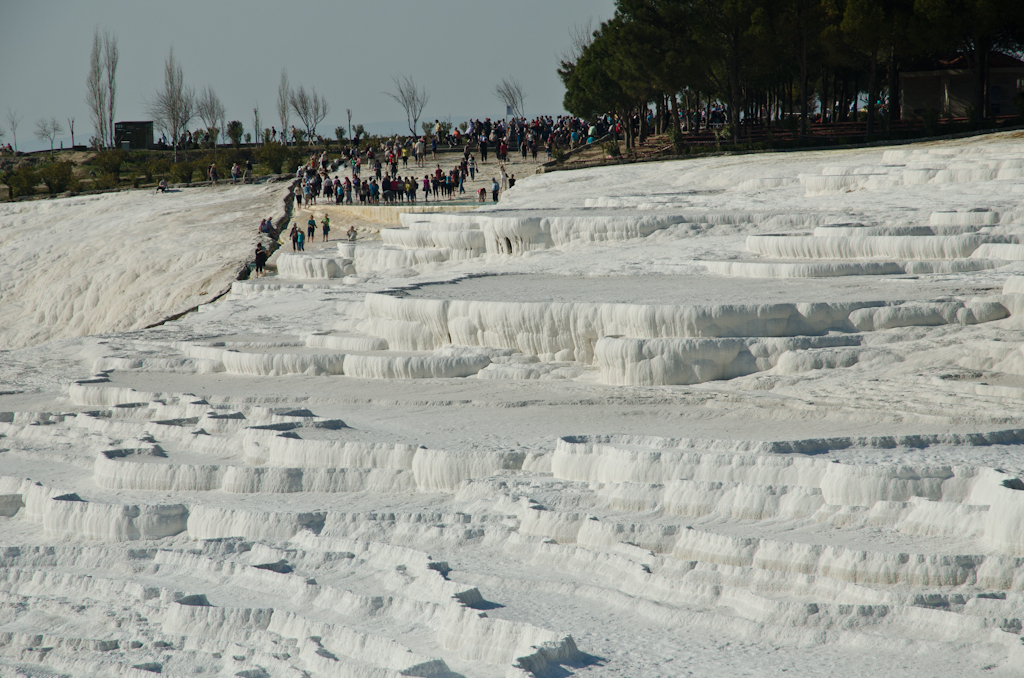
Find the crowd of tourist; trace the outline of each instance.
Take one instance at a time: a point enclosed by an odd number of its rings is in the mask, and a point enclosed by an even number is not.
[[[296,206],[310,209],[321,203],[352,205],[391,205],[467,198],[485,202],[488,192],[496,203],[502,192],[515,185],[515,174],[508,169],[519,157],[522,163],[537,163],[541,148],[550,161],[555,148],[574,148],[597,140],[608,134],[623,134],[623,122],[610,114],[590,121],[569,116],[524,118],[497,121],[473,119],[457,129],[443,133],[444,127],[435,120],[434,134],[417,137],[394,136],[374,146],[345,145],[333,160],[327,150],[314,152],[295,171],[296,182],[293,195]],[[289,235],[293,251],[303,251],[316,234],[316,223],[311,213],[306,229],[293,222]],[[438,148],[462,149],[451,169],[444,170],[438,160]],[[488,173],[490,180],[467,197],[466,183],[475,181],[492,162],[497,166]],[[256,275],[261,273],[268,254],[256,248]],[[321,226],[324,241],[329,238],[329,217],[324,214]],[[231,172],[234,181],[241,172],[244,178],[252,175],[250,166],[243,173],[236,165]],[[260,224],[260,233],[271,233],[273,227],[268,219]],[[273,138],[287,144],[288,137],[272,128]],[[346,234],[348,240],[355,240],[357,233],[353,226]],[[216,181],[216,167],[210,167],[210,179]]]
[[[466,198],[485,202],[488,192],[496,203],[502,192],[516,185],[515,173],[508,170],[518,155],[522,163],[537,162],[540,150],[550,159],[555,148],[572,148],[592,142],[608,133],[622,133],[621,122],[609,115],[590,122],[568,116],[533,118],[492,121],[488,118],[470,120],[461,128],[442,135],[443,127],[435,120],[434,134],[417,138],[396,136],[385,140],[376,146],[345,145],[333,160],[326,150],[312,152],[307,161],[296,168],[293,198],[296,206],[310,210],[322,203],[352,205],[390,205]],[[311,213],[306,229],[293,222],[289,235],[293,251],[303,251],[316,234],[316,223]],[[444,170],[438,160],[438,148],[462,149],[451,169]],[[475,181],[492,162],[495,166],[472,196],[467,194],[466,183]],[[256,248],[256,275],[262,274],[267,253]],[[324,241],[330,237],[329,217],[324,214],[321,226]],[[261,233],[271,234],[273,225],[265,219],[259,229]],[[345,235],[350,241],[358,236],[353,226]],[[216,167],[210,167],[210,179],[216,181]],[[235,181],[241,168],[232,167],[232,177]],[[273,129],[272,133],[285,143],[287,138]],[[247,177],[252,168],[247,167],[242,176]]]
[[[473,119],[445,135],[440,121],[435,121],[434,134],[417,138],[396,136],[385,140],[377,146],[346,145],[340,149],[340,156],[331,161],[326,151],[312,154],[307,162],[297,167],[294,199],[298,205],[312,206],[322,202],[338,204],[396,204],[458,199],[466,195],[466,183],[474,181],[485,165],[496,163],[491,183],[499,186],[497,194],[514,185],[515,177],[506,167],[518,161],[536,163],[542,148],[548,160],[556,147],[572,148],[591,142],[611,132],[621,132],[621,124],[611,116],[603,116],[592,122],[569,116],[547,117],[493,121]],[[445,170],[438,161],[438,147],[463,150],[454,164]],[[474,197],[480,200],[487,191],[480,189]],[[435,166],[421,175],[430,163]]]

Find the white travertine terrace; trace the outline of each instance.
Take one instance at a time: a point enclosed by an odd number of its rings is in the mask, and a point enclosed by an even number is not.
[[[188,220],[209,221],[226,242],[244,201],[258,218],[275,214],[285,185],[75,198],[0,206],[0,557],[0,675],[24,676],[467,677],[793,675],[1014,676],[1024,661],[1024,154],[1013,133],[895,148],[756,155],[618,166],[521,178],[499,201],[471,211],[381,215],[382,237],[277,253],[272,275],[231,283],[243,255],[226,264]],[[87,274],[115,222],[125,241],[185,213],[165,242],[106,253],[102,273]],[[230,294],[161,326],[143,329],[229,288]]]

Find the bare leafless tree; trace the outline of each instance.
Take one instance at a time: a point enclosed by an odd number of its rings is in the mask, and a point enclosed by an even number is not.
[[[279,84],[277,106],[277,110],[281,126],[281,133],[286,134],[289,126],[290,112],[290,103],[291,89],[286,71],[282,69],[281,78]]]
[[[14,151],[17,152],[17,129],[23,117],[18,115],[17,111],[8,107],[5,118],[7,123],[11,130],[14,143]]]
[[[103,75],[103,37],[97,27],[94,33],[94,38],[90,60],[90,67],[87,79],[87,93],[86,100],[94,127],[96,140],[98,139],[101,147],[107,145],[108,133],[108,119],[107,115],[108,107],[108,92]]]
[[[525,117],[525,107],[524,105],[525,93],[521,84],[513,77],[507,77],[495,86],[494,95],[506,105],[506,107],[511,109],[514,117],[519,118]]]
[[[107,31],[95,28],[90,64],[87,80],[87,93],[86,100],[94,126],[97,138],[103,146],[114,146],[114,124],[117,91],[116,74],[119,57],[117,38]]]
[[[153,99],[147,102],[147,111],[162,130],[171,135],[174,151],[174,161],[178,160],[176,154],[179,142],[179,138],[195,115],[195,107],[196,97],[194,88],[185,85],[182,66],[175,60],[172,47],[166,62],[163,88],[157,92]]]
[[[563,65],[574,64],[581,58],[585,49],[593,42],[594,24],[593,17],[589,17],[584,23],[574,25],[569,31],[570,42],[567,48],[560,56],[560,61]]]
[[[225,109],[221,101],[211,86],[207,85],[198,96],[196,102],[196,114],[204,124],[207,129],[212,145],[216,145],[216,138],[219,131],[218,125],[225,114]]]
[[[119,57],[117,37],[105,31],[103,41],[103,68],[106,81],[107,103],[107,124],[110,146],[113,147],[115,143],[115,117],[117,88],[116,83],[116,74]]]
[[[262,139],[261,121],[258,103],[255,103],[253,108],[254,124],[254,136],[257,146],[259,146]]]
[[[57,135],[63,132],[63,128],[60,122],[55,117],[45,118],[37,120],[35,128],[35,137],[41,141],[49,141],[50,145],[51,155],[53,152],[54,141]]]
[[[75,144],[74,141],[74,130],[75,118],[71,116],[68,120],[69,129],[71,137],[71,144],[73,149]]]
[[[306,128],[308,141],[309,135],[309,126],[306,122],[307,118],[311,115],[312,103],[310,94],[305,89],[303,85],[297,90],[291,90],[289,93],[289,100],[291,109],[299,116],[300,120]]]
[[[315,134],[317,125],[325,118],[329,111],[329,106],[324,96],[318,94],[312,86],[308,91],[301,84],[298,89],[291,91],[289,101],[292,109],[298,116],[306,129],[307,139],[311,140]]]
[[[407,122],[411,135],[417,136],[416,128],[422,112],[429,100],[429,95],[425,88],[419,88],[410,76],[392,76],[395,92],[384,92],[404,108],[407,118]]]

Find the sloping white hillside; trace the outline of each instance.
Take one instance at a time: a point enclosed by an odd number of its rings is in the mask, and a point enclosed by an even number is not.
[[[0,350],[17,348],[65,337],[141,328],[197,305],[227,288],[257,243],[257,226],[262,218],[282,216],[282,184],[225,188],[172,190],[165,194],[137,191],[0,205],[0,302],[5,318],[0,329]]]

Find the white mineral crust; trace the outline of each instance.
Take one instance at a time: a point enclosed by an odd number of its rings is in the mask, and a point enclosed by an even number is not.
[[[751,675],[1015,676],[1024,662],[1024,148],[1015,132],[893,148],[750,155],[557,172],[521,178],[498,202],[472,211],[357,209],[346,216],[387,222],[380,235],[278,252],[267,277],[235,280],[256,245],[259,219],[282,221],[286,184],[188,189],[160,196],[144,191],[0,204],[0,676],[477,677]]]

